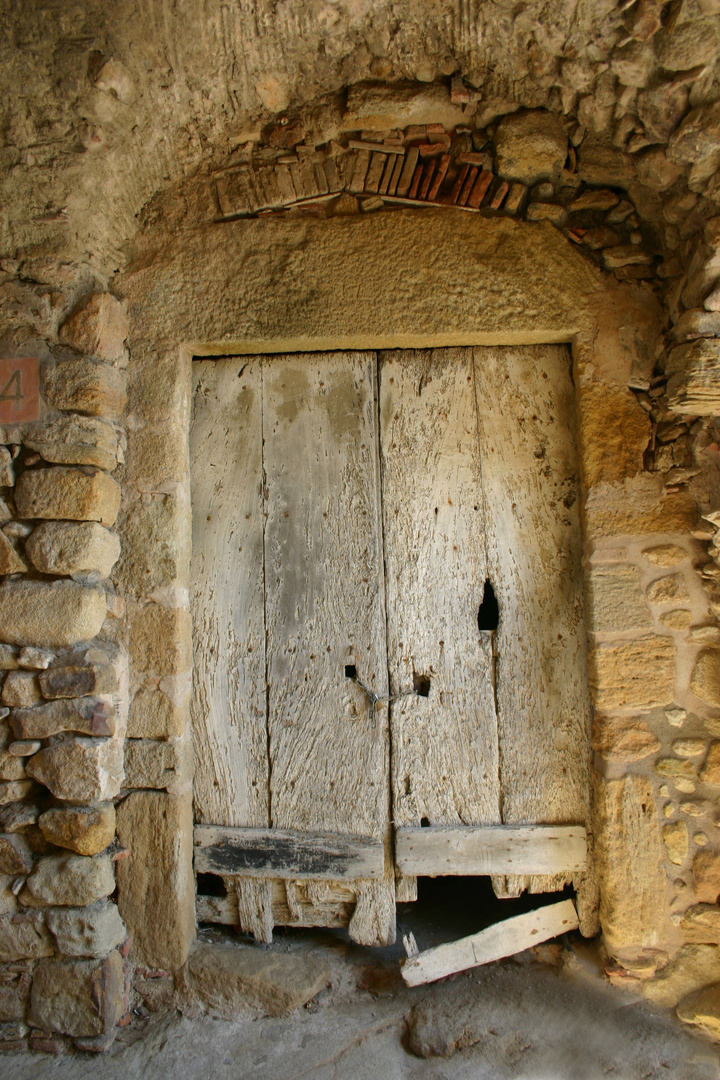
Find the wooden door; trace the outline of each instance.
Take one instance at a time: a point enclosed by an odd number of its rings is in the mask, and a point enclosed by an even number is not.
[[[191,445],[193,512],[192,599],[195,663],[192,709],[196,759],[195,803],[196,833],[196,867],[223,873],[238,910],[234,920],[267,941],[274,922],[348,922],[357,941],[381,944],[394,939],[395,899],[389,828],[389,748],[387,704],[375,705],[345,670],[381,697],[387,695],[383,561],[380,509],[376,356],[370,352],[196,361]]]
[[[268,940],[274,923],[333,925],[348,923],[355,940],[376,944],[394,938],[395,859],[399,899],[412,899],[416,874],[490,873],[499,895],[558,887],[581,865],[586,801],[587,707],[569,353],[561,346],[506,349],[459,349],[243,358],[195,362],[192,431],[194,689],[196,868],[224,875],[230,894],[225,902],[204,900],[203,917],[232,921]],[[479,630],[478,612],[488,580],[499,598],[500,620],[496,631]]]

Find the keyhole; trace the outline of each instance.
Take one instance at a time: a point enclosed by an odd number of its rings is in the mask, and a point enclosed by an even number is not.
[[[347,664],[349,665],[345,665],[344,672],[347,679],[355,680],[357,677],[357,670],[355,665]]]
[[[486,631],[493,631],[497,630],[499,622],[499,608],[497,599],[492,584],[487,578],[484,585],[482,602],[478,611],[478,628],[481,632]]]

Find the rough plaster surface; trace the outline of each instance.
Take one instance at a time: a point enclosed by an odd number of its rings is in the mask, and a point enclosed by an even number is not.
[[[239,221],[182,233],[156,254],[151,266],[132,267],[122,282],[134,315],[131,344],[147,337],[158,348],[163,343],[185,343],[191,348],[209,344],[210,352],[241,353],[491,344],[566,342],[586,324],[589,299],[608,288],[602,274],[586,262],[550,224],[522,225],[507,219],[485,219],[439,208],[325,221]]]

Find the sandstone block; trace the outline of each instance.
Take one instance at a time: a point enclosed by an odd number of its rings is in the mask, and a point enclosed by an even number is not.
[[[124,305],[109,293],[94,293],[82,299],[61,326],[59,332],[59,340],[79,352],[110,362],[121,359],[124,354],[124,343],[128,333],[128,318]]]
[[[184,963],[195,934],[194,885],[192,866],[192,840],[193,820],[191,795],[176,796],[160,792],[142,791],[131,794],[117,806],[117,832],[120,843],[129,849],[129,857],[117,862],[118,908],[132,940],[131,956],[135,963],[176,972]],[[163,912],[163,919],[157,919],[157,912]]]
[[[703,768],[700,775],[701,782],[716,785],[720,785],[720,741],[714,741],[710,746],[708,754]]]
[[[19,573],[27,571],[28,567],[27,563],[20,553],[18,552],[4,533],[0,531],[0,574],[3,575]]]
[[[45,739],[63,732],[72,731],[95,736],[112,736],[116,729],[116,717],[114,707],[95,698],[84,698],[55,700],[32,708],[13,710],[12,721],[13,730],[17,739]]]
[[[660,620],[662,624],[672,630],[682,631],[687,630],[693,621],[692,613],[685,609],[674,609],[674,610],[663,612],[660,616]]]
[[[26,552],[33,565],[42,573],[65,575],[96,572],[103,578],[108,576],[120,555],[120,541],[117,535],[95,522],[74,523],[54,521],[43,523],[35,528],[26,542]]]
[[[35,672],[19,671],[10,671],[3,684],[0,699],[3,705],[14,707],[29,707],[42,700],[42,697]]]
[[[127,733],[128,738],[137,739],[160,739],[181,735],[186,731],[188,707],[179,707],[159,688],[142,687],[136,694],[130,704]]]
[[[31,1022],[41,1029],[79,1037],[97,1036],[110,1032],[123,1013],[124,1005],[124,982],[122,958],[119,952],[114,951],[104,960],[82,960],[42,962],[36,968],[31,991]]]
[[[670,758],[662,758],[657,761],[655,767],[658,775],[671,779],[677,788],[682,791],[695,791],[696,772],[692,762],[672,757]],[[678,784],[683,780],[688,781],[692,786]]]
[[[38,676],[38,681],[43,697],[47,699],[68,699],[96,694],[112,694],[118,691],[117,676],[111,664],[91,664],[75,664],[55,665]],[[111,732],[102,732],[102,734],[111,734]]]
[[[639,576],[636,568],[628,565],[593,567],[588,577],[589,600],[589,615],[590,629],[596,632],[615,630],[625,630],[651,627],[651,619],[639,588]]]
[[[109,856],[87,857],[69,853],[40,858],[34,870],[28,877],[19,900],[28,907],[56,906],[83,907],[109,895],[115,890],[114,864]]]
[[[130,482],[142,487],[157,488],[165,481],[183,481],[187,478],[189,470],[187,431],[172,420],[163,426],[149,425],[129,431],[125,474]]]
[[[188,586],[191,530],[191,521],[187,506],[170,495],[159,499],[153,498],[149,503],[139,503],[132,506],[120,526],[123,547],[121,557],[112,578],[127,592],[144,595],[156,588],[172,585],[183,587]]]
[[[668,859],[672,863],[676,865],[681,865],[687,856],[689,843],[687,825],[683,822],[675,822],[667,824],[663,827],[662,833]]]
[[[662,744],[641,717],[618,717],[599,714],[594,717],[591,740],[593,749],[603,757],[609,760],[633,761],[642,759],[660,750]]]
[[[33,825],[37,822],[39,812],[37,807],[29,803],[16,802],[0,808],[0,830],[6,833],[12,833],[24,831],[28,826]]]
[[[186,609],[164,607],[154,603],[137,606],[133,611],[130,629],[130,658],[133,669],[139,673],[150,673],[157,676],[179,674],[191,670],[192,662],[190,616]]]
[[[0,644],[0,671],[7,671],[16,669],[19,665],[18,656],[18,651],[14,646],[7,644]]]
[[[3,638],[14,644],[29,644],[42,647],[59,648],[94,638],[102,627],[106,614],[105,591],[96,587],[88,587],[69,581],[50,583],[38,581],[6,581],[0,585],[0,624]]]
[[[33,854],[24,836],[18,833],[0,834],[0,874],[16,875],[27,874],[31,871],[33,864]]]
[[[613,386],[594,382],[578,387],[577,404],[580,421],[578,432],[580,464],[584,483],[589,487],[597,484],[625,480],[643,469],[643,456],[649,442],[651,426],[647,413],[642,409],[633,393],[625,386]]]
[[[667,371],[669,376],[667,388],[669,410],[679,414],[714,415],[720,408],[720,397],[717,384],[720,367],[720,341],[713,339],[701,339],[673,348],[668,356]],[[707,263],[707,279],[703,270],[698,287],[703,296],[720,274],[720,266],[713,263]]]
[[[249,1008],[257,1010],[268,1016],[283,1015],[301,1007],[313,998],[329,981],[330,972],[325,963],[310,956],[301,957],[260,951],[250,946],[201,945],[191,955],[188,964],[188,980],[190,988],[204,1003],[212,1014],[228,1019]]]
[[[720,895],[720,852],[705,849],[695,855],[693,862],[693,873],[695,884],[695,895],[698,901],[710,904],[716,904]]]
[[[163,740],[145,739],[129,739],[125,746],[125,786],[129,788],[150,789],[165,789],[178,794],[191,786],[192,772],[191,746],[189,741],[167,742]]]
[[[587,536],[593,540],[622,534],[639,535],[662,532],[674,533],[691,531],[696,525],[698,517],[697,504],[694,498],[687,492],[680,491],[663,494],[653,477],[648,474],[642,474],[623,483],[603,484],[590,489],[586,503]]]
[[[31,793],[33,786],[32,781],[28,780],[19,780],[21,781],[0,782],[0,806],[6,806],[27,797]]]
[[[116,741],[86,738],[78,738],[71,741],[60,743],[47,748],[32,757],[26,767],[27,773],[46,786],[56,798],[76,802],[103,802],[113,798],[119,793],[123,774],[122,763],[122,748]]]
[[[720,944],[720,907],[715,904],[698,904],[692,906],[685,911],[680,926],[684,939],[688,942],[699,943]]]
[[[346,110],[339,127],[342,131],[383,131],[388,129],[439,122],[449,129],[467,121],[461,106],[452,103],[445,87],[433,85],[419,92],[414,88],[356,85],[349,88]]]
[[[689,599],[689,594],[684,577],[680,574],[674,574],[658,579],[649,585],[646,593],[648,601],[653,604],[660,605]]]
[[[0,985],[0,1023],[6,1023],[14,1021],[24,1021],[26,1015],[27,1003],[31,981],[30,973],[25,971],[13,972],[6,970],[3,974],[3,981]]]
[[[672,702],[674,696],[675,646],[669,638],[649,636],[638,640],[598,644],[590,653],[590,678],[596,708],[600,710],[613,709],[619,707],[646,707],[667,705]]]
[[[110,527],[114,524],[120,504],[121,487],[106,473],[88,466],[79,468],[57,466],[49,469],[28,470],[23,473],[16,486],[16,504],[19,515],[24,518],[36,518],[56,520],[68,519],[74,521],[97,521]]]
[[[685,1023],[699,1027],[717,1041],[720,1041],[720,983],[716,983],[701,990],[691,995],[678,1005],[676,1011],[678,1018]]]
[[[46,371],[44,378],[44,393],[48,401],[57,408],[105,418],[113,418],[121,415],[126,405],[126,379],[124,373],[108,365],[84,359],[62,361]]]
[[[599,777],[595,779],[594,805],[596,826],[595,863],[600,889],[600,919],[606,941],[611,952],[623,950],[634,951],[659,944],[659,931],[664,915],[663,889],[658,888],[658,868],[662,862],[662,850],[655,798],[650,781],[642,777],[629,775],[619,780],[606,781]]]
[[[680,757],[695,757],[705,752],[706,745],[705,740],[701,738],[686,738],[684,739],[678,739],[673,741],[672,746],[673,753]]]
[[[21,781],[26,778],[26,775],[23,761],[18,757],[10,753],[8,748],[7,750],[0,750],[0,780],[5,781]]]
[[[564,165],[567,154],[567,137],[558,116],[538,109],[527,112],[518,112],[503,117],[498,126],[495,139],[498,171],[500,175],[514,178],[528,184],[558,174]]]
[[[55,653],[50,650],[29,646],[24,646],[20,651],[18,658],[18,662],[20,667],[36,671],[46,670],[55,658]]]
[[[37,959],[54,955],[55,950],[53,941],[44,923],[42,913],[30,912],[20,912],[13,914],[0,915],[0,963],[28,959]]]
[[[697,658],[690,680],[690,690],[703,701],[715,707],[720,707],[720,650],[714,649],[706,649],[701,651]]]
[[[44,460],[53,463],[93,466],[112,472],[117,465],[118,447],[118,434],[111,425],[98,419],[74,415],[60,417],[51,424],[25,436],[24,441],[25,445],[39,453]]]
[[[713,945],[689,944],[682,947],[669,962],[655,977],[641,984],[643,995],[655,1004],[666,1007],[674,1006],[689,994],[701,988],[720,980],[720,947]]]
[[[660,544],[644,549],[642,553],[645,559],[654,565],[665,566],[675,565],[682,561],[688,557],[688,552],[683,548],[674,544]]]
[[[715,19],[707,18],[696,18],[675,27],[672,33],[660,33],[656,39],[656,55],[661,66],[670,71],[685,71],[707,63],[715,58],[719,43],[717,23]]]
[[[92,807],[71,807],[53,808],[40,815],[38,824],[46,841],[59,847],[65,848],[85,856],[97,855],[106,849],[114,839],[116,817],[114,803],[108,802]]]
[[[668,157],[681,163],[703,161],[717,152],[720,147],[720,103],[714,103],[691,110],[685,117],[679,127],[670,138],[667,149]]]
[[[166,355],[154,356],[141,367],[133,363],[131,380],[129,388],[129,410],[134,416],[153,424],[170,420],[187,429],[189,421],[189,398],[185,372],[182,365],[178,364],[176,352],[173,351]]]
[[[55,940],[57,947],[61,954],[73,956],[104,957],[126,940],[127,932],[115,904],[104,899],[87,906],[50,909],[46,912],[46,923]]]

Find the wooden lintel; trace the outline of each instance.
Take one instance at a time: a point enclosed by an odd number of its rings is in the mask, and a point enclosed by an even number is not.
[[[502,826],[467,826],[403,827],[396,831],[396,862],[399,873],[404,876],[543,874],[571,873],[582,870],[586,866],[587,848],[585,827],[581,825],[562,825]]]
[[[492,962],[510,956],[562,934],[577,929],[579,924],[573,900],[565,900],[493,925],[474,935],[409,956],[402,965],[401,972],[405,983],[410,986],[420,985],[438,980],[451,974]]]
[[[382,842],[370,838],[283,830],[199,825],[194,828],[194,860],[196,873],[296,879],[352,880],[362,878],[382,878],[384,873],[384,847]]]

